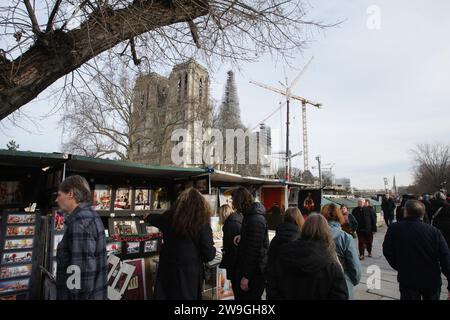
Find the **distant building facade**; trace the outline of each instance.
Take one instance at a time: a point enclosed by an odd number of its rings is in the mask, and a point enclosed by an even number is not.
[[[237,164],[237,145],[235,145],[233,164],[224,163],[226,159],[226,129],[242,129],[245,133],[247,129],[240,123],[240,113],[236,88],[234,82],[234,74],[229,70],[224,99],[218,117],[213,120],[213,112],[209,95],[209,72],[194,60],[190,59],[186,62],[175,66],[167,78],[154,72],[140,77],[136,80],[134,91],[133,115],[137,120],[132,139],[139,142],[132,145],[132,160],[138,162],[162,165],[179,165],[172,162],[171,154],[178,141],[171,141],[172,132],[177,129],[183,129],[187,130],[188,145],[191,147],[190,154],[182,154],[186,161],[182,166],[203,166],[210,165],[221,170],[248,175],[271,175],[271,128],[264,124],[260,124],[259,132],[248,132],[250,138],[245,140],[246,164]],[[224,142],[222,159],[218,159],[213,164],[199,163],[193,157],[194,148],[200,147],[204,149],[208,143],[202,140],[204,133],[194,132],[194,123],[201,121],[203,129],[213,127],[219,129],[223,135]],[[253,139],[257,144],[257,164],[249,164],[249,142]],[[260,158],[260,152],[264,154],[264,164]],[[217,155],[213,152],[212,156],[215,160]],[[264,150],[260,149],[262,145],[266,146]]]
[[[172,133],[175,129],[183,128],[188,131],[188,137],[193,137],[194,121],[202,121],[204,128],[212,125],[212,112],[209,100],[209,72],[194,60],[190,59],[186,62],[175,66],[168,77],[153,73],[139,77],[136,81],[134,91],[134,114],[138,114],[141,119],[137,123],[138,127],[134,139],[140,141],[132,150],[134,161],[146,163],[165,165],[173,165],[171,157],[171,151],[176,142],[170,141]]]
[[[350,189],[351,187],[351,180],[348,178],[338,178],[335,180],[336,184],[336,185],[341,186],[345,188],[346,188]]]

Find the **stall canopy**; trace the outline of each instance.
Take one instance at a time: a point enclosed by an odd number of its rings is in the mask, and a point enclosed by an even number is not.
[[[0,166],[31,167],[42,168],[42,169],[64,163],[68,158],[69,155],[60,153],[50,153],[30,152],[22,151],[0,150]]]
[[[246,184],[259,185],[288,186],[304,188],[310,188],[314,186],[295,182],[289,182],[283,179],[275,179],[258,177],[244,176],[239,174],[226,172],[212,168],[209,168],[211,180],[212,183],[223,184],[237,185],[241,184],[244,185]]]
[[[336,204],[335,202],[331,201],[324,197],[322,197],[321,202],[321,206],[324,206],[330,204]]]
[[[143,176],[165,179],[178,179],[194,177],[209,174],[212,182],[223,185],[265,185],[297,187],[301,189],[313,188],[315,186],[296,182],[289,182],[283,179],[275,179],[259,177],[244,176],[239,174],[231,173],[211,168],[200,168],[176,167],[155,165],[126,161],[97,158],[61,153],[49,153],[22,151],[0,150],[0,166],[33,167],[40,168],[44,171],[65,164],[67,172],[92,172],[108,174]]]
[[[68,170],[80,172],[86,171],[87,172],[93,171],[98,172],[124,174],[128,174],[145,176],[149,176],[157,178],[167,178],[171,179],[178,178],[185,178],[199,175],[207,173],[207,170],[203,168],[195,168],[179,167],[163,166],[139,163],[127,161],[92,158],[81,156],[73,155],[67,165]]]
[[[183,177],[190,177],[208,173],[208,170],[204,168],[195,168],[175,167],[154,165],[138,163],[127,161],[104,159],[87,157],[83,156],[59,153],[47,153],[20,151],[0,150],[0,166],[35,167],[44,170],[66,163],[66,171],[79,172],[95,172],[109,174],[124,174],[146,176],[164,179],[171,179]]]
[[[358,199],[356,198],[350,198],[330,197],[322,197],[322,206],[330,203],[334,203],[340,205],[344,205],[348,207],[350,211],[357,206]],[[377,213],[381,212],[381,203],[378,201],[373,199],[369,199],[370,204],[372,205]]]

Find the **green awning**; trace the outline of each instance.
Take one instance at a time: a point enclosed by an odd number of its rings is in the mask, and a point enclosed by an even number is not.
[[[139,175],[158,178],[167,178],[169,179],[195,176],[208,173],[208,170],[204,168],[195,168],[179,167],[163,166],[126,161],[97,158],[59,153],[47,153],[23,151],[0,150],[0,165],[8,166],[37,167],[44,168],[59,165],[65,162],[67,171],[84,172],[90,172],[110,174],[126,174]]]

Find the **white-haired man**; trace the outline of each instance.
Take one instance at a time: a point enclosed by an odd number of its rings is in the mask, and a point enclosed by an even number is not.
[[[352,214],[356,219],[358,223],[358,227],[356,232],[358,237],[359,256],[360,260],[364,260],[364,254],[366,248],[368,252],[368,257],[372,257],[372,253],[373,233],[377,232],[376,219],[376,215],[373,210],[369,210],[369,208],[365,206],[365,199],[359,198],[358,201],[358,206],[352,210]]]

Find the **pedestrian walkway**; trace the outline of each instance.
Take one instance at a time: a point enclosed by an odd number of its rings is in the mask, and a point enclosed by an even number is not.
[[[364,260],[361,261],[362,269],[362,277],[360,282],[354,289],[354,300],[398,300],[400,296],[399,288],[397,280],[397,272],[393,269],[390,266],[382,254],[382,245],[387,228],[385,226],[378,228],[378,232],[374,236],[372,259],[366,256]],[[368,267],[373,265],[378,266],[381,271],[381,285],[379,289],[368,289],[367,280],[373,273],[367,273]],[[448,295],[446,278],[443,276],[443,284],[441,292],[441,300],[446,300]],[[357,240],[354,241],[357,248]]]

